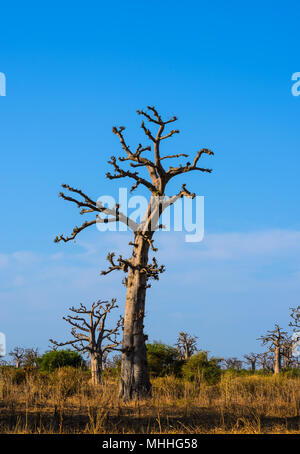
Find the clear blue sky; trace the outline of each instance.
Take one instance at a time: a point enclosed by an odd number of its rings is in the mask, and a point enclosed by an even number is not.
[[[128,242],[124,235],[115,238],[93,230],[83,233],[76,244],[53,244],[53,238],[59,233],[68,233],[81,221],[76,208],[57,198],[61,182],[80,187],[91,195],[115,194],[116,184],[104,179],[109,157],[119,152],[119,145],[111,130],[112,125],[126,125],[129,141],[134,145],[140,139],[139,122],[135,111],[153,104],[165,115],[178,115],[181,134],[173,138],[166,151],[193,153],[202,146],[215,150],[214,158],[205,158],[205,163],[215,171],[210,175],[192,174],[188,180],[190,189],[205,197],[205,240],[199,245],[186,244],[180,235],[159,236],[161,251],[158,257],[167,267],[167,271],[148,293],[146,327],[150,338],[174,343],[179,330],[186,330],[199,337],[199,345],[221,356],[237,356],[260,349],[256,338],[276,322],[288,326],[289,307],[299,304],[300,277],[299,150],[300,97],[291,96],[291,75],[300,70],[299,43],[300,5],[295,1],[287,3],[222,1],[148,2],[140,1],[122,2],[13,2],[1,6],[0,47],[0,69],[7,77],[7,97],[0,97],[0,191],[1,195],[0,294],[0,331],[6,333],[9,349],[16,345],[48,347],[48,337],[65,338],[66,328],[61,318],[70,306],[104,297],[118,297],[122,311],[124,304],[124,288],[119,284],[121,276],[98,277],[108,250],[117,250]]]

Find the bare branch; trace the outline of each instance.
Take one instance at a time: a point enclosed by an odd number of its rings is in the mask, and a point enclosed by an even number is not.
[[[194,159],[193,164],[189,162],[187,162],[185,166],[180,166],[176,168],[174,167],[170,167],[167,172],[168,177],[169,179],[177,175],[195,170],[211,173],[212,169],[203,168],[201,167],[197,167],[198,160],[199,160],[202,155],[203,154],[214,155],[214,154],[211,150],[204,148],[199,151]]]
[[[181,189],[179,193],[176,195],[167,199],[166,200],[163,204],[163,209],[165,209],[173,204],[180,198],[184,197],[184,196],[192,199],[195,197],[195,193],[192,193],[186,189],[186,184],[183,184]]]
[[[111,265],[108,270],[104,271],[106,270],[101,271],[101,275],[106,275],[113,271],[117,270],[121,270],[125,272],[126,273],[128,272],[128,268],[133,266],[129,260],[123,259],[121,255],[119,257],[116,264],[114,260],[115,254],[116,253],[110,253],[107,255],[107,259]]]

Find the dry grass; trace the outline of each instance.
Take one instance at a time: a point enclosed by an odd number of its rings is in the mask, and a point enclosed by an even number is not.
[[[183,434],[208,433],[300,433],[300,378],[277,377],[256,375],[243,377],[235,377],[230,374],[224,374],[219,384],[211,386],[194,384],[172,377],[159,378],[153,379],[153,399],[128,403],[120,401],[117,394],[117,382],[112,379],[95,388],[90,383],[86,373],[70,368],[64,368],[49,375],[35,373],[27,375],[13,370],[2,372],[0,379],[0,433],[107,433],[111,434],[122,433],[137,433],[154,434],[179,433]]]

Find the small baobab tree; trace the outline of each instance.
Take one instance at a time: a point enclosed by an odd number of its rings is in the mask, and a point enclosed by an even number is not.
[[[289,326],[293,327],[295,332],[298,329],[300,329],[300,306],[299,306],[295,308],[290,308],[291,312],[291,316],[292,320],[289,324]]]
[[[296,363],[295,361],[295,357],[293,357],[293,354],[294,346],[298,339],[293,337],[294,336],[287,336],[285,341],[283,342],[281,354],[282,354],[283,363],[283,367],[286,368],[294,367]]]
[[[263,370],[266,371],[271,372],[269,371],[274,372],[274,356],[271,352],[271,354],[268,352],[258,353],[258,362]]]
[[[38,368],[39,359],[40,357],[38,348],[26,348],[25,351],[23,361],[24,366],[28,369],[33,369]]]
[[[225,366],[228,370],[229,369],[241,370],[242,366],[242,361],[235,357],[233,357],[229,358],[223,359],[224,364],[225,362]]]
[[[68,192],[68,196],[64,192],[59,193],[62,198],[75,204],[81,209],[80,213],[92,215],[93,219],[85,222],[79,227],[74,228],[72,234],[68,237],[61,235],[56,237],[55,242],[63,241],[67,242],[75,239],[80,232],[89,227],[98,223],[113,223],[118,222],[126,225],[133,231],[133,240],[129,243],[133,249],[130,258],[126,259],[121,256],[115,258],[115,252],[108,253],[109,268],[101,273],[105,275],[118,269],[125,273],[124,283],[127,289],[124,320],[120,390],[120,396],[127,400],[151,396],[151,388],[145,343],[147,338],[144,333],[144,322],[146,291],[149,286],[149,279],[159,280],[159,276],[165,269],[163,265],[158,265],[156,258],[149,259],[150,250],[156,252],[153,242],[153,234],[162,227],[161,220],[162,213],[179,199],[186,197],[193,199],[195,195],[186,188],[184,183],[178,193],[170,197],[166,196],[167,184],[175,177],[195,171],[210,173],[211,169],[199,166],[198,161],[205,155],[213,155],[212,151],[206,148],[199,150],[191,161],[167,168],[163,165],[166,160],[188,157],[187,153],[182,153],[163,156],[161,150],[162,142],[180,132],[176,128],[166,133],[166,127],[178,120],[175,116],[165,121],[155,108],[149,106],[147,111],[136,111],[142,117],[141,128],[150,144],[146,146],[139,144],[134,152],[128,145],[124,136],[125,126],[113,127],[112,132],[119,138],[123,153],[118,157],[112,156],[108,163],[114,168],[114,173],[107,172],[106,177],[111,180],[128,178],[133,181],[131,192],[140,187],[146,188],[150,193],[150,200],[141,222],[136,222],[121,212],[119,203],[112,207],[105,207],[98,199],[98,202],[80,190],[65,184],[63,186]],[[157,129],[154,133],[146,125],[145,121]],[[128,163],[130,168],[125,169],[119,166]],[[140,173],[146,171],[146,176]],[[144,154],[151,151],[150,155]]]
[[[259,354],[256,354],[252,352],[250,354],[246,355],[244,355],[244,357],[246,360],[246,361],[250,366],[252,371],[255,371],[256,369],[256,364],[259,357]]]
[[[181,358],[181,359],[188,360],[197,350],[197,337],[193,337],[187,333],[185,332],[180,332],[177,339],[177,343],[174,345],[176,346],[178,351]]]
[[[14,348],[10,353],[9,351],[9,356],[11,356],[16,368],[20,368],[22,365],[24,360],[25,354],[25,348],[19,347],[14,347]]]
[[[269,349],[268,352],[274,353],[274,374],[279,374],[282,364],[282,354],[284,345],[287,339],[287,332],[282,330],[276,323],[274,330],[269,330],[265,336],[261,336],[261,337],[257,339],[262,341],[262,345],[269,345]]]
[[[92,379],[93,384],[100,384],[103,366],[103,361],[108,353],[112,351],[117,350],[120,344],[116,339],[119,334],[119,330],[123,322],[122,316],[117,322],[116,326],[110,330],[106,328],[107,315],[114,309],[118,307],[114,298],[109,302],[101,302],[100,300],[92,305],[90,309],[81,304],[79,308],[71,307],[69,310],[77,315],[70,315],[62,318],[72,326],[71,333],[74,339],[60,343],[50,338],[50,342],[57,347],[71,345],[79,352],[85,352],[90,355]]]
[[[258,353],[258,362],[263,370],[270,372],[268,371],[274,372],[274,356],[271,352],[271,354],[268,352]]]

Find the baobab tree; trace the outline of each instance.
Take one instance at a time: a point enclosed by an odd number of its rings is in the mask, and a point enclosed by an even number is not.
[[[259,354],[256,354],[252,352],[250,354],[246,355],[244,355],[244,357],[249,365],[250,365],[252,371],[255,371],[256,369],[256,363],[259,357]]]
[[[182,359],[187,360],[197,351],[197,346],[196,346],[198,337],[191,337],[188,333],[184,332],[180,332],[177,341],[178,342],[174,345],[176,346],[180,356]]]
[[[60,343],[50,338],[50,342],[57,347],[71,345],[79,352],[86,352],[90,355],[92,379],[93,384],[100,384],[103,366],[103,362],[109,352],[117,350],[120,344],[116,339],[119,334],[119,330],[122,325],[123,319],[121,316],[116,325],[113,329],[106,329],[106,323],[108,314],[114,309],[118,307],[114,298],[109,302],[101,302],[100,300],[92,305],[91,310],[82,304],[77,308],[72,307],[68,310],[78,315],[70,315],[62,318],[72,326],[71,333],[74,339]]]
[[[25,351],[23,361],[24,366],[29,369],[39,368],[38,367],[39,356],[39,352],[38,348],[26,348]]]
[[[223,360],[227,369],[230,369],[241,370],[242,366],[242,361],[235,357],[231,357],[233,358],[228,358]]]
[[[25,355],[25,348],[19,347],[14,347],[14,348],[10,353],[9,351],[9,356],[11,356],[15,365],[16,368],[20,368],[23,363],[23,362]]]
[[[124,153],[117,158],[113,155],[108,162],[114,169],[114,173],[107,172],[106,177],[111,180],[126,178],[132,179],[134,183],[131,188],[131,192],[140,187],[145,187],[151,194],[149,203],[141,222],[137,223],[121,212],[119,203],[112,207],[106,207],[99,201],[97,202],[80,190],[65,184],[62,186],[72,195],[67,195],[61,192],[60,196],[65,200],[76,204],[82,214],[91,214],[96,217],[90,221],[86,221],[79,227],[75,227],[69,237],[60,236],[55,238],[55,242],[63,241],[67,242],[75,239],[77,235],[85,229],[97,223],[120,222],[128,226],[133,232],[133,240],[129,243],[132,247],[131,257],[126,259],[120,255],[116,260],[114,252],[108,253],[109,268],[101,273],[105,275],[118,269],[125,273],[124,283],[127,288],[124,322],[120,390],[120,396],[127,400],[151,396],[151,386],[147,361],[144,328],[145,298],[150,279],[158,280],[160,274],[165,270],[164,265],[158,265],[156,258],[149,259],[150,249],[156,252],[153,242],[153,234],[162,227],[160,220],[162,213],[179,199],[186,197],[193,199],[196,195],[189,191],[184,183],[176,195],[166,198],[166,188],[169,181],[180,175],[195,171],[210,173],[211,169],[197,166],[199,161],[204,155],[214,155],[211,150],[204,148],[198,151],[192,162],[187,162],[176,167],[171,166],[167,168],[163,166],[163,160],[189,157],[184,153],[161,156],[161,145],[163,141],[180,132],[176,129],[165,132],[167,126],[178,120],[176,116],[165,121],[155,108],[149,106],[147,111],[136,111],[142,118],[141,127],[151,145],[144,146],[140,143],[133,152],[125,140],[124,134],[125,126],[113,127],[112,131],[119,139]],[[157,128],[155,134],[145,125],[145,121]],[[121,168],[119,163],[127,163],[134,171]],[[145,152],[151,152],[152,158],[145,156]],[[144,170],[148,173],[143,177],[139,172]]]
[[[263,370],[267,371],[271,371],[274,372],[274,355],[269,353],[270,352],[264,352],[259,354],[258,355],[258,359],[259,363]]]
[[[289,324],[289,326],[294,327],[294,331],[297,331],[295,330],[300,329],[300,306],[296,307],[298,308],[290,308],[291,312],[291,316],[293,320]]]
[[[269,345],[269,349],[268,352],[274,352],[274,374],[279,374],[281,367],[281,361],[283,348],[285,343],[287,339],[287,332],[283,331],[279,326],[280,325],[275,324],[275,329],[273,330],[267,331],[267,334],[257,339],[262,341],[262,345]]]
[[[294,367],[296,363],[294,358],[293,355],[293,351],[296,340],[293,336],[287,336],[285,341],[283,342],[282,349],[283,366],[286,368]]]

